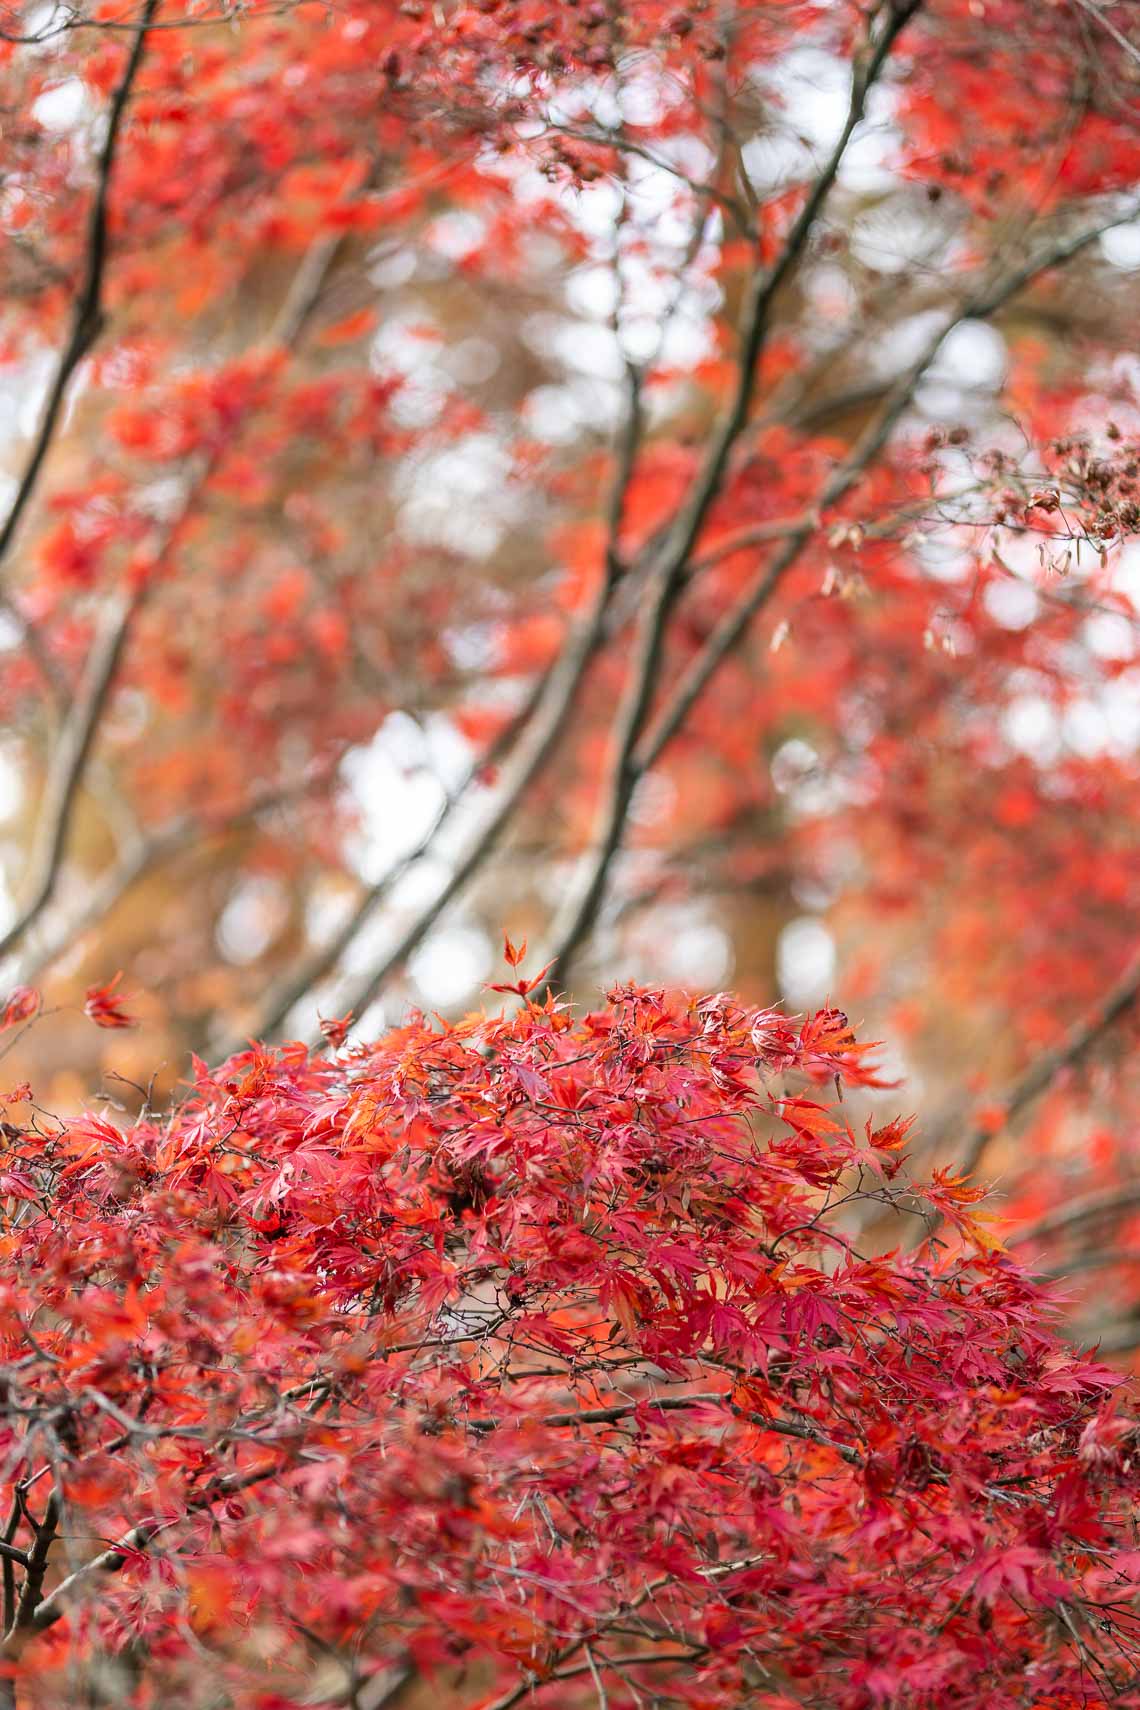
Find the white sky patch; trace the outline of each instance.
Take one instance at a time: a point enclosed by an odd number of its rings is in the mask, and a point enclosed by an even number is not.
[[[510,526],[522,516],[527,500],[525,488],[512,485],[513,459],[508,449],[490,433],[473,434],[459,444],[428,455],[401,471],[394,486],[400,498],[399,521],[401,533],[412,542],[441,547],[459,554],[480,557],[489,556]]]
[[[62,133],[75,129],[85,116],[89,107],[87,87],[81,79],[73,77],[65,80],[44,91],[33,104],[31,111],[34,119],[45,130]]]
[[[1113,662],[1131,660],[1140,652],[1140,631],[1135,620],[1131,621],[1122,614],[1103,612],[1089,616],[1083,627],[1084,640],[1091,652],[1099,659]]]
[[[409,963],[409,975],[420,999],[429,1008],[448,1009],[475,997],[478,987],[490,974],[493,964],[493,951],[488,935],[471,925],[447,926],[433,934],[413,955]]]
[[[612,268],[601,264],[576,268],[567,280],[566,297],[569,308],[584,318],[605,321],[614,313],[618,298],[617,282]]]
[[[787,740],[778,748],[771,761],[770,770],[774,786],[782,794],[789,794],[798,788],[818,770],[820,762],[818,753],[810,744],[799,738],[792,738]]]
[[[1120,269],[1130,271],[1140,267],[1140,222],[1131,222],[1106,231],[1098,241],[1100,250],[1110,264]]]
[[[915,551],[927,574],[937,581],[948,584],[961,582],[970,574],[973,562],[971,554],[948,540],[936,536],[923,539],[916,544]]]
[[[667,984],[697,989],[719,988],[730,976],[733,964],[732,946],[728,933],[713,921],[695,919],[672,926],[665,922],[661,933],[659,959],[662,977]]]
[[[918,264],[930,264],[946,248],[947,236],[944,229],[916,206],[907,207],[893,203],[870,211],[855,220],[851,235],[851,250],[858,260],[880,272],[903,272]]]
[[[1066,707],[1061,720],[1062,735],[1066,746],[1073,752],[1089,760],[1102,754],[1110,747],[1111,733],[1103,708],[1090,698],[1082,697]]]
[[[837,953],[833,936],[823,922],[811,916],[801,916],[787,923],[781,931],[777,943],[777,977],[783,997],[790,1005],[797,1007],[817,1002],[827,995],[836,973]]]
[[[1003,629],[1019,631],[1029,627],[1036,617],[1039,609],[1039,598],[1034,588],[1026,583],[1015,579],[1003,579],[989,584],[985,590],[984,603],[989,614]]]
[[[832,150],[839,137],[848,113],[851,87],[850,70],[843,60],[817,47],[806,47],[790,52],[778,68],[774,79],[784,104],[785,112],[798,131],[811,146],[822,152]]]
[[[425,240],[432,248],[452,261],[461,261],[477,249],[486,234],[486,222],[473,212],[465,210],[454,210],[440,216],[431,223],[424,235]]]
[[[340,768],[359,811],[360,825],[350,836],[347,853],[352,864],[365,882],[374,883],[398,859],[416,846],[436,817],[444,797],[444,787],[439,778],[426,769],[426,756],[422,746],[415,750],[404,727],[413,722],[396,713],[388,717],[371,743],[348,752]]]
[[[1005,712],[1001,722],[1003,735],[1012,748],[1044,767],[1058,759],[1061,749],[1060,721],[1055,708],[1044,696],[1025,694],[1015,698]]]
[[[217,945],[228,962],[242,965],[254,962],[265,952],[284,923],[286,904],[281,884],[265,876],[252,876],[238,881],[219,919],[216,933]]]
[[[1140,746],[1140,670],[1134,670],[1105,685],[1101,695],[1101,703],[1108,726],[1111,751],[1124,760],[1133,760]]]
[[[936,383],[956,383],[972,391],[998,389],[1006,373],[1007,355],[1004,339],[993,327],[982,321],[967,319],[951,330],[943,343],[931,373],[931,379]]]
[[[615,335],[610,327],[598,322],[564,318],[548,313],[529,316],[524,328],[524,337],[536,354],[548,361],[553,355],[573,377],[589,375],[617,381],[622,376],[623,366]]]

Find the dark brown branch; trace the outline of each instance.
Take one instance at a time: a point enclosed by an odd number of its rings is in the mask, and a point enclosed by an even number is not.
[[[612,590],[612,576],[607,574],[591,611],[575,626],[545,684],[536,712],[522,739],[493,809],[469,842],[450,875],[428,905],[410,922],[384,960],[339,1001],[358,1016],[423,940],[451,901],[480,869],[524,800],[557,744],[576,703],[581,684],[604,635],[605,612]]]
[[[627,405],[617,444],[616,466],[607,507],[608,532],[604,579],[590,611],[571,631],[558,660],[543,682],[533,709],[528,709],[521,742],[498,801],[483,827],[476,833],[446,883],[405,930],[384,961],[342,1000],[353,1013],[360,1014],[430,931],[446,907],[482,867],[559,742],[591,662],[607,637],[607,621],[614,590],[627,573],[621,558],[619,536],[644,426],[641,369],[626,363]],[[333,941],[332,956],[321,953],[307,965],[323,974],[345,950],[364,919],[359,909]],[[289,1003],[282,1009],[280,999],[274,1006],[273,1029],[311,986],[315,976],[303,970],[288,987]],[[361,899],[368,913],[393,880],[387,876],[376,889],[378,894]],[[409,861],[425,851],[440,825],[436,824]]]
[[[650,727],[641,733],[659,671],[668,616],[687,571],[696,537],[687,520],[696,517],[698,531],[713,496],[701,501],[709,472],[716,467],[718,484],[728,457],[713,450],[694,497],[684,509],[667,542],[655,574],[656,591],[646,609],[626,695],[615,722],[614,752],[593,840],[583,864],[578,888],[554,928],[547,978],[532,995],[536,1001],[565,977],[571,959],[592,929],[605,892],[610,866],[621,844],[634,789],[676,735],[713,676],[767,604],[820,525],[822,513],[840,501],[882,451],[951,330],[966,318],[988,318],[1042,273],[1073,258],[1112,226],[1135,216],[1133,211],[1059,242],[1001,279],[981,289],[932,335],[914,363],[891,387],[884,405],[850,453],[826,481],[815,507],[804,515],[744,596],[724,614]],[[718,437],[718,447],[738,412],[740,392]],[[744,426],[742,415],[731,437]]]
[[[0,1658],[10,1658],[17,1655],[29,1638],[55,1624],[66,1612],[67,1601],[74,1590],[91,1578],[103,1573],[118,1573],[133,1553],[145,1549],[162,1528],[158,1523],[147,1523],[133,1528],[114,1544],[66,1576],[49,1595],[36,1603],[22,1625],[18,1619],[0,1644]]]
[[[580,866],[576,885],[553,928],[546,978],[533,994],[535,1001],[565,980],[572,959],[592,929],[604,896],[611,865],[622,844],[633,794],[649,763],[639,759],[639,744],[660,674],[669,619],[686,580],[693,550],[709,512],[722,488],[732,452],[749,419],[772,303],[801,257],[865,109],[868,93],[878,78],[899,35],[918,6],[911,4],[892,8],[862,63],[855,64],[847,118],[836,144],[812,186],[774,265],[755,274],[743,313],[736,391],[716,429],[700,473],[657,549],[626,688],[613,725],[610,762],[590,846]]]
[[[24,1581],[17,1604],[14,1618],[4,1637],[0,1652],[4,1652],[16,1635],[32,1630],[35,1625],[35,1614],[41,1595],[48,1568],[51,1549],[57,1534],[61,1513],[61,1503],[57,1492],[53,1491],[49,1497],[42,1522],[32,1522],[34,1530],[33,1543],[27,1555]]]
[[[919,5],[909,2],[891,7],[864,63],[855,65],[848,111],[840,136],[815,180],[773,266],[755,274],[743,310],[736,391],[717,429],[693,490],[674,521],[664,551],[664,559],[678,569],[686,563],[710,509],[722,487],[730,455],[747,422],[757,384],[759,360],[767,336],[770,312],[775,298],[797,265],[837,176],[852,137],[862,119],[868,94],[878,79],[899,36]]]
[[[809,1424],[756,1414],[736,1407],[727,1392],[719,1391],[676,1396],[654,1396],[604,1407],[562,1412],[543,1416],[538,1423],[550,1428],[615,1423],[644,1411],[677,1411],[699,1406],[727,1406],[734,1415],[767,1431],[828,1447],[848,1461],[857,1462],[862,1458],[852,1446],[835,1442]],[[477,1420],[471,1422],[471,1429],[482,1434],[505,1429],[503,1421]]]
[[[638,776],[632,764],[635,743],[647,714],[661,664],[668,619],[679,591],[679,566],[668,558],[658,569],[640,622],[628,679],[613,727],[610,762],[591,846],[578,871],[577,883],[552,930],[553,947],[546,957],[547,973],[532,995],[533,1001],[541,1001],[547,991],[563,983],[570,961],[591,930],[603,897],[610,867],[621,844]]]
[[[14,1542],[23,1517],[20,1491],[18,1486],[12,1500],[4,1533],[5,1548],[1,1565],[3,1590],[3,1631],[7,1631],[14,1621],[16,1605],[16,1592],[14,1564],[8,1550],[16,1547]],[[14,1704],[14,1694],[10,1701]]]
[[[57,429],[71,379],[100,334],[104,322],[103,291],[108,250],[108,205],[117,147],[130,94],[144,54],[148,30],[158,6],[158,0],[145,0],[140,26],[132,42],[124,72],[112,96],[104,141],[96,162],[96,186],[87,224],[83,277],[73,305],[70,332],[62,352],[38,424],[31,451],[0,534],[0,567],[5,563],[24,514],[30,502]]]

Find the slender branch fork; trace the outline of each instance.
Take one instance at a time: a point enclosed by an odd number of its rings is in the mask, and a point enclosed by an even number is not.
[[[1116,983],[1074,1023],[1057,1045],[1040,1053],[997,1100],[1002,1115],[999,1125],[975,1123],[967,1132],[960,1165],[965,1174],[976,1173],[992,1140],[1068,1070],[1079,1066],[1109,1030],[1140,1004],[1140,948],[1136,949]],[[1070,1227],[1085,1220],[1080,1213],[1074,1214],[1079,1201],[1065,1208],[1056,1227]],[[950,1138],[951,1123],[941,1125],[935,1138],[941,1140]],[[1031,1239],[1031,1233],[1023,1230],[1018,1239]]]

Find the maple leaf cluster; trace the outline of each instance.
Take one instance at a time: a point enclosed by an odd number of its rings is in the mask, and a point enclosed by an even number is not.
[[[363,1702],[390,1703],[423,1684],[463,1705],[639,1703],[844,1709],[1132,1705],[1140,1558],[1132,1534],[1140,1438],[1119,1375],[1059,1341],[1050,1301],[975,1219],[977,1190],[944,1174],[928,1189],[905,1176],[906,1121],[852,1126],[841,1092],[876,1082],[872,1059],[838,1010],[796,1021],[719,996],[690,1002],[627,986],[576,1022],[554,1001],[438,1027],[417,1018],[371,1045],[250,1051],[198,1077],[183,1104],[120,1129],[96,1116],[5,1132],[1,1451],[9,1495],[3,1661],[28,1705],[73,1704],[76,1677],[115,1682],[116,1702],[260,1707],[342,1702],[346,1678]],[[844,1232],[845,1216],[866,1199],[899,1221],[899,1251],[865,1258]],[[943,1240],[914,1243],[940,1216]]]

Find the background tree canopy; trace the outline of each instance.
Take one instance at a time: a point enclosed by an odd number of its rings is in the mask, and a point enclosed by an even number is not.
[[[13,1045],[8,1063],[53,1109],[78,1109],[108,1070],[169,1094],[193,1051],[215,1063],[250,1039],[316,1038],[317,1017],[354,1013],[367,1036],[415,1005],[455,1016],[481,1001],[505,926],[565,990],[589,997],[617,976],[808,1004],[835,995],[887,1046],[887,1074],[964,1161],[999,1174],[1013,1212],[1034,1220],[1092,1190],[1140,1195],[1124,1029],[1104,1025],[1137,938],[1137,269],[1140,265],[1139,60],[1125,8],[1090,4],[548,6],[481,4],[13,10],[3,20],[2,353],[6,377],[2,789],[9,977],[57,1013]],[[85,991],[122,972],[138,1027],[100,1036],[78,1012]],[[1065,1252],[1125,1265],[1137,1222],[1065,1230]],[[1082,1020],[1096,1036],[1069,1063],[1043,1058]]]

